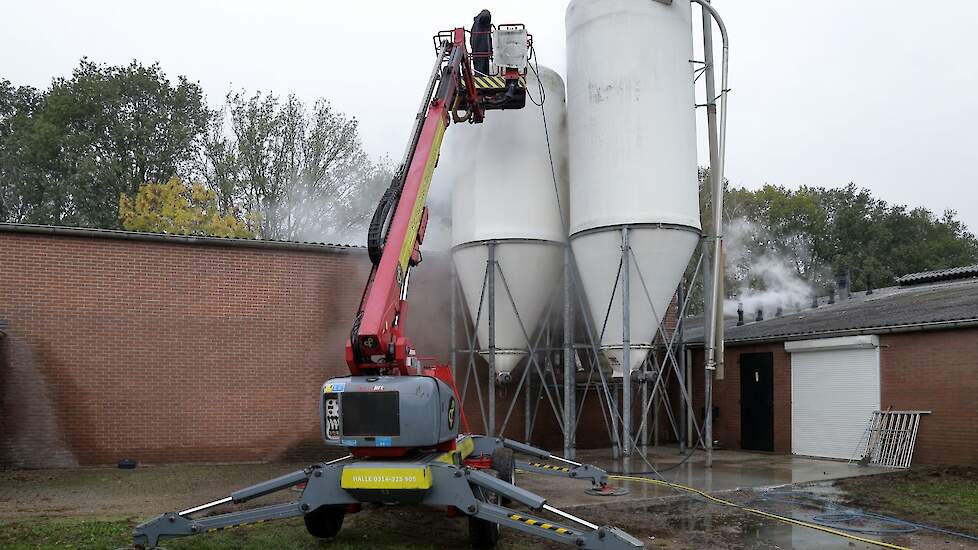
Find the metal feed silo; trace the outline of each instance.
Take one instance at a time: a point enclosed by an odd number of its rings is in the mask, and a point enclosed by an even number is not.
[[[504,383],[528,351],[527,339],[532,338],[554,292],[560,288],[565,230],[558,207],[541,110],[529,101],[541,102],[537,80],[531,71],[527,76],[528,101],[524,109],[496,111],[481,124],[455,126],[446,134],[443,161],[448,164],[438,177],[452,186],[452,234],[453,256],[459,281],[471,319],[478,319],[476,330],[480,354],[488,359],[490,346],[489,297],[493,293],[495,365],[498,380]],[[566,133],[564,87],[561,77],[549,68],[539,67],[546,100],[545,106],[554,165],[563,205],[567,205]],[[487,272],[491,256],[495,262],[495,272]],[[487,288],[491,276],[494,287]]]
[[[653,0],[572,0],[566,12],[568,70],[568,126],[570,173],[570,236],[582,284],[597,332],[601,333],[601,348],[618,377],[623,374],[623,342],[628,341],[630,369],[640,367],[700,236],[693,81],[691,15],[690,0],[674,0],[669,4]],[[628,327],[623,319],[622,294],[629,293]]]

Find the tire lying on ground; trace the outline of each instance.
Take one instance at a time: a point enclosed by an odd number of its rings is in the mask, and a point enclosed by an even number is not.
[[[346,511],[346,505],[323,505],[308,513],[304,516],[304,520],[306,528],[309,534],[318,538],[332,538],[336,536],[341,529]]]

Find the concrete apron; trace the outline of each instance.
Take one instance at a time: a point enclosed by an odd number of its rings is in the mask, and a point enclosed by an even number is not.
[[[650,447],[642,449],[664,479],[716,495],[740,489],[765,489],[800,483],[814,483],[891,471],[883,468],[864,467],[842,461],[737,451],[714,451],[713,469],[705,468],[703,452],[698,452],[682,465],[673,467],[685,458],[676,447]],[[524,473],[517,475],[516,484],[547,497],[550,505],[587,517],[587,510],[608,504],[633,505],[638,508],[678,498],[697,498],[686,492],[660,485],[612,479],[611,484],[629,489],[628,495],[612,497],[587,495],[583,490],[591,484],[570,479]],[[879,550],[877,546],[851,541],[804,527],[790,525],[775,521],[762,521],[753,531],[744,535],[754,541],[763,541],[765,547],[795,548],[801,550],[847,547],[852,550],[873,549]],[[626,472],[631,476],[656,477],[641,457],[635,456],[626,462],[612,459],[610,449],[579,450],[574,460],[596,465],[610,472]],[[689,525],[675,527],[696,530],[697,518],[691,516]],[[704,502],[704,518],[708,518],[710,506]],[[832,492],[831,488],[811,489]]]
[[[666,480],[710,493],[719,493],[741,489],[760,489],[792,484],[822,481],[882,473],[891,470],[850,464],[844,461],[826,460],[785,455],[736,451],[714,451],[713,469],[704,467],[702,451],[698,452],[681,466],[673,467],[686,457],[679,454],[676,447],[649,447],[643,449],[649,460]],[[561,508],[587,507],[613,503],[633,502],[637,504],[678,495],[677,491],[671,487],[612,479],[610,484],[627,488],[630,494],[613,497],[586,495],[583,490],[590,486],[589,482],[521,472],[516,479],[518,485],[546,497],[549,504]],[[656,477],[649,466],[637,454],[624,463],[612,459],[610,449],[578,450],[575,460],[596,465],[607,470],[609,474],[621,472],[640,477]]]

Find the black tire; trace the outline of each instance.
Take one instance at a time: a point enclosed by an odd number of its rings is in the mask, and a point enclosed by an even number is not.
[[[481,550],[495,548],[500,536],[500,529],[499,524],[469,516],[469,533],[470,543],[473,548]],[[500,448],[493,452],[491,464],[491,468],[496,471],[497,478],[508,483],[513,483],[515,479],[515,471],[513,453],[512,449]],[[500,503],[504,506],[508,506],[509,499],[502,498],[498,495],[493,493],[484,493],[485,498],[493,503]]]
[[[317,508],[304,516],[304,520],[306,528],[309,534],[318,538],[332,538],[336,536],[341,529],[346,511],[346,506],[342,505],[325,505]]]
[[[497,478],[511,484],[515,484],[515,471],[513,451],[507,448],[498,448],[493,452],[491,466],[497,473]],[[509,506],[511,503],[510,499],[503,497],[500,503],[504,506]]]
[[[499,538],[499,524],[469,516],[468,520],[469,522],[469,535],[470,545],[474,548],[480,550],[485,550],[495,548]]]
[[[367,240],[368,250],[368,256],[374,266],[378,265],[381,259],[396,205],[399,199],[400,189],[392,184],[385,192],[379,202],[368,227],[368,236]]]

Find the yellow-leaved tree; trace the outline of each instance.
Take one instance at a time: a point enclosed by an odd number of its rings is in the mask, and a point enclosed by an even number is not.
[[[164,183],[140,184],[135,200],[124,194],[120,195],[119,210],[119,218],[125,230],[184,235],[200,235],[224,237],[253,238],[254,234],[248,227],[244,221],[232,213],[221,213],[215,192],[200,184],[186,185],[175,177]]]

